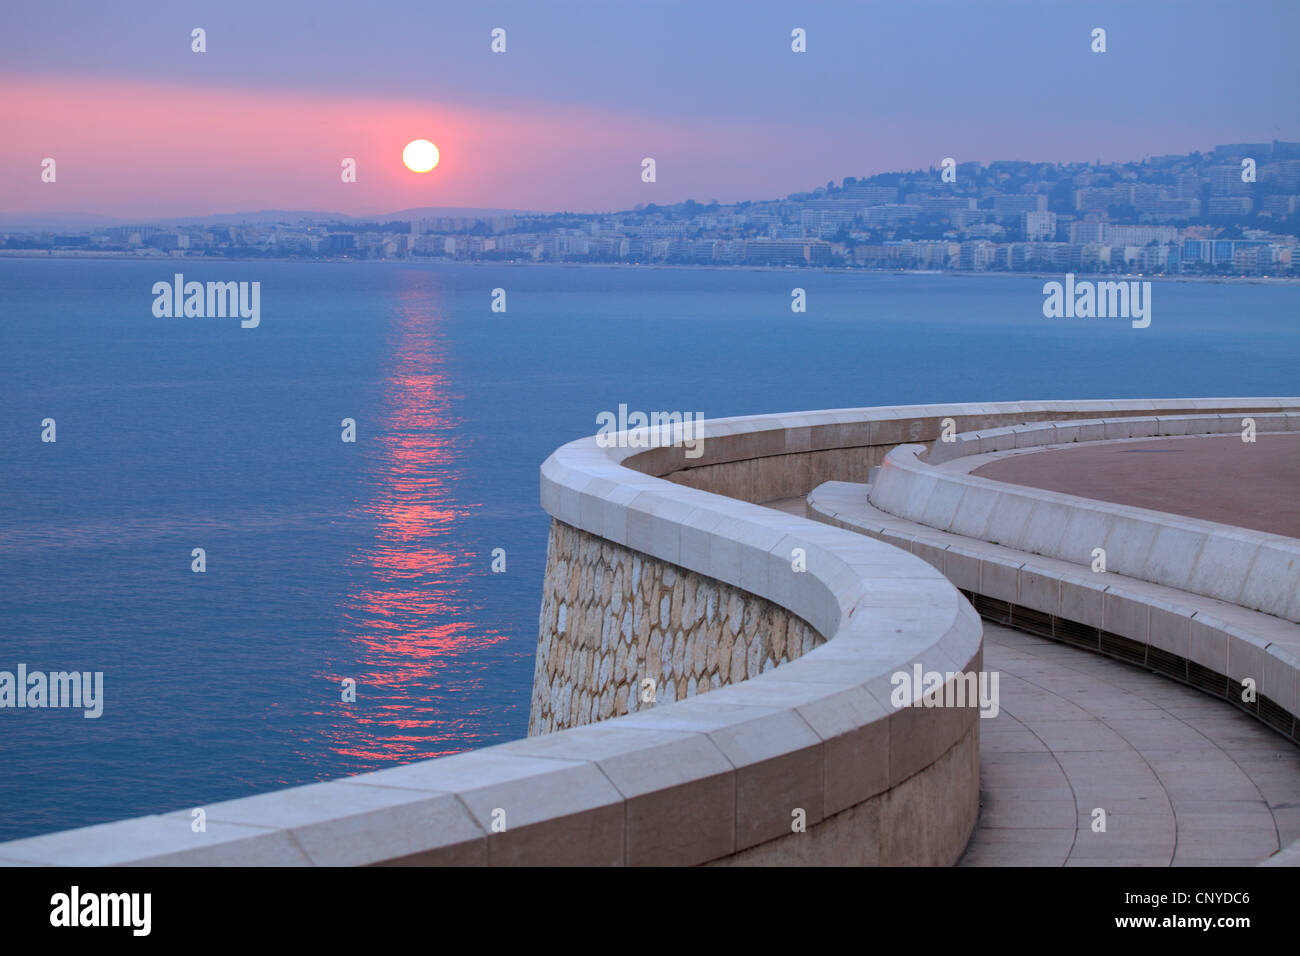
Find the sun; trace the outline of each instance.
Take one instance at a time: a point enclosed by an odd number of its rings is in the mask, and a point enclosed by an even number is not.
[[[438,148],[431,142],[424,139],[418,139],[412,141],[405,146],[402,156],[404,164],[411,170],[418,173],[430,172],[438,163],[440,158]]]

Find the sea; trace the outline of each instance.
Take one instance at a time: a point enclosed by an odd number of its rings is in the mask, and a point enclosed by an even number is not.
[[[1150,327],[1135,330],[1127,319],[1045,318],[1043,277],[914,275],[820,271],[491,264],[0,258],[0,671],[102,673],[101,716],[74,708],[0,708],[0,840],[220,801],[491,745],[525,736],[549,521],[539,505],[538,466],[559,444],[596,431],[599,413],[632,410],[734,415],[868,405],[1015,400],[1300,394],[1300,285],[1279,283],[1152,281]],[[183,281],[260,283],[260,324],[245,329],[238,318],[155,316],[153,285]],[[805,312],[792,311],[793,290],[804,289]]]

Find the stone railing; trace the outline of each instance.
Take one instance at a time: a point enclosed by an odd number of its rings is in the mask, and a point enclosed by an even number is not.
[[[781,863],[940,864],[953,863],[965,846],[978,805],[978,711],[973,707],[899,706],[923,703],[919,686],[899,695],[897,675],[937,671],[950,701],[981,664],[980,620],[956,589],[921,558],[869,538],[749,503],[802,495],[828,479],[861,480],[898,443],[935,440],[948,417],[965,431],[1033,421],[1177,413],[1230,413],[1272,402],[1274,412],[1300,408],[1296,400],[1215,399],[1150,402],[1057,402],[858,409],[708,421],[701,456],[689,459],[681,447],[606,448],[589,438],[560,447],[542,467],[542,504],[554,520],[546,587],[553,613],[541,619],[536,710],[555,725],[597,721],[459,755],[203,807],[204,827],[190,809],[0,843],[0,864],[614,864]],[[656,620],[661,640],[657,672],[652,643]],[[734,642],[724,670],[722,644],[728,633]],[[632,607],[631,641],[624,632],[627,606]],[[636,608],[652,622],[637,629]]]
[[[896,447],[874,477],[875,485],[828,481],[807,496],[808,516],[904,548],[932,564],[968,597],[985,618],[1147,668],[1225,700],[1300,744],[1300,627],[1293,623],[1298,561],[1294,539],[1118,506],[972,477],[955,502],[947,478],[1007,454],[1078,441],[1241,433],[1241,413],[1208,420],[1199,416],[1046,423],[989,430],[933,445],[927,459],[946,463],[936,468],[920,462],[920,447]],[[1111,559],[1104,574],[1092,571],[1091,555],[1058,550],[1067,532],[1083,534],[1089,522],[1115,512],[1118,523],[1105,525],[1107,556],[1117,547],[1123,556],[1120,565],[1156,578],[1182,562],[1184,573],[1161,584],[1122,572]],[[1245,410],[1260,431],[1295,431],[1300,416],[1268,414],[1280,400],[1259,400]],[[1271,862],[1293,866],[1300,857],[1300,842],[1282,850]],[[995,497],[1004,490],[1029,493],[1035,504]],[[1126,528],[1123,521],[1134,515],[1156,524]],[[1229,545],[1219,550],[1212,543],[1217,536]],[[1293,557],[1273,561],[1274,550]],[[1134,539],[1146,544],[1128,554]],[[1261,605],[1286,613],[1263,613]],[[1203,559],[1202,574],[1192,573]]]
[[[929,451],[929,462],[922,461],[923,445],[901,446],[890,452],[870,487],[870,503],[880,510],[932,528],[1090,567],[1100,554],[1111,572],[1236,604],[1300,623],[1300,542],[1294,538],[989,479],[965,473],[968,468],[995,460],[1006,449],[1038,448],[1076,442],[1240,433],[1242,415],[1133,418],[1079,423],[1045,423],[962,436],[943,467],[932,464],[949,443],[939,443]],[[1300,430],[1300,415],[1257,415],[1260,430]],[[979,462],[957,462],[978,454]]]
[[[1240,434],[1249,422],[1258,433],[1300,431],[1300,411],[1255,412],[1248,407],[1231,414],[1167,414],[1069,421],[1040,421],[1026,424],[952,434],[950,439],[938,441],[929,449],[926,459],[930,465],[938,465],[961,457],[1053,445],[1084,442],[1147,438]]]
[[[808,496],[808,514],[833,526],[850,529],[910,551],[943,571],[986,619],[1154,671],[1228,702],[1300,745],[1300,627],[1278,618],[1217,600],[1107,572],[1100,575],[1078,565],[927,527],[873,508],[862,485],[829,481]],[[1300,861],[1299,842],[1286,850],[1288,860]]]
[[[141,864],[648,864],[765,863],[948,864],[961,855],[978,807],[978,707],[925,707],[921,685],[900,693],[894,674],[941,674],[940,699],[956,700],[980,665],[981,625],[971,606],[936,571],[913,556],[846,531],[663,480],[644,471],[664,449],[654,449],[623,466],[633,450],[603,448],[586,438],[560,448],[542,467],[542,500],[561,537],[595,545],[613,578],[653,566],[653,586],[672,589],[680,579],[694,580],[696,615],[703,588],[706,620],[711,592],[728,601],[726,632],[746,637],[744,652],[710,668],[711,632],[690,647],[697,696],[682,700],[692,683],[661,682],[647,709],[464,754],[201,807],[29,838],[0,845],[0,862],[64,865]],[[785,445],[788,428],[780,417],[713,423],[730,444],[749,434]],[[636,653],[626,686],[638,688],[654,657],[633,624]],[[598,718],[628,698],[601,693],[583,698],[584,719]],[[662,606],[649,606],[654,590],[621,592],[623,599],[664,623]],[[744,622],[783,615],[785,642]],[[596,673],[618,664],[616,649],[597,658]],[[669,629],[686,608],[673,611],[674,589],[667,607]],[[565,649],[589,673],[591,656]],[[554,547],[547,564],[554,573],[564,548]],[[595,565],[583,573],[595,593]]]

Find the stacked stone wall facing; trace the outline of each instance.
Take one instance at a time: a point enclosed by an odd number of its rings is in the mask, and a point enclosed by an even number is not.
[[[805,620],[770,601],[721,582],[597,537],[558,521],[551,523],[528,734],[532,736],[582,725],[676,701],[748,679],[807,653],[825,641]]]

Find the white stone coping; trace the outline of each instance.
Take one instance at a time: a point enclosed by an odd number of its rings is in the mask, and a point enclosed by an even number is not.
[[[927,463],[936,466],[964,457],[1019,449],[1097,441],[1228,434],[1243,432],[1243,418],[1252,418],[1258,433],[1300,431],[1300,410],[1288,411],[1256,410],[1245,406],[1236,414],[1192,414],[1137,416],[1058,421],[1040,421],[958,433],[950,441],[936,440],[928,451]]]
[[[1087,567],[942,530],[880,510],[869,500],[867,486],[849,482],[826,482],[807,496],[808,515],[839,527],[853,529],[908,550],[932,564],[961,589],[1124,637],[1152,650],[1179,657],[1237,682],[1254,679],[1258,692],[1294,717],[1300,718],[1300,626],[1227,602],[1110,572],[1094,573]],[[1280,853],[1276,865],[1295,865],[1300,859],[1299,841]]]
[[[807,497],[809,514],[819,520],[863,532],[910,551],[930,563],[957,587],[1128,638],[1185,659],[1237,681],[1253,676],[1262,693],[1291,713],[1300,717],[1300,626],[1232,603],[1112,572],[1094,573],[1089,567],[942,530],[879,510],[869,499],[867,487],[853,482],[826,482]]]
[[[989,452],[936,467],[921,460],[924,445],[898,446],[887,455],[869,490],[871,504],[879,510],[942,530],[1091,568],[1097,548],[1103,549],[1106,570],[1149,582],[1199,594],[1300,623],[1300,539],[1194,518],[1014,484],[968,474],[964,470],[1019,452]],[[1076,428],[1094,431],[1111,422],[1083,423],[1033,428],[1013,437],[1056,434]],[[1150,428],[1164,428],[1157,419],[1128,421],[1143,439]],[[1203,420],[1187,419],[1177,424],[1207,427]],[[1005,434],[979,440],[1006,442]],[[1039,445],[1040,450],[1069,445]]]
[[[638,864],[688,864],[712,861],[791,833],[792,812],[801,809],[808,826],[879,795],[928,767],[968,736],[978,718],[975,708],[895,708],[891,676],[899,670],[952,673],[979,669],[982,627],[971,606],[931,566],[890,546],[795,516],[684,487],[625,468],[618,463],[630,449],[602,448],[591,437],[561,447],[542,467],[542,502],[553,517],[593,534],[739,587],[795,611],[829,640],[795,661],[733,686],[598,723],[448,757],[206,806],[206,830],[195,832],[189,809],[0,843],[0,863],[62,865]],[[751,421],[754,429],[785,430],[780,415]],[[790,554],[797,547],[805,550],[807,572],[794,572]]]
[[[652,449],[629,447],[604,449],[616,461],[648,474],[663,476],[675,471],[761,457],[834,449],[929,441],[938,438],[944,419],[953,418],[958,432],[1064,418],[1109,418],[1140,415],[1161,416],[1279,412],[1300,412],[1300,397],[1226,397],[1220,398],[1068,400],[859,407],[706,420],[701,455],[687,458],[684,448],[671,446],[671,429],[641,429],[618,434],[619,440],[636,436],[643,440],[653,432],[662,433],[664,444]]]

